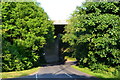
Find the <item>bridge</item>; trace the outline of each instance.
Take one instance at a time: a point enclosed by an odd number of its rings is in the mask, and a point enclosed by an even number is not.
[[[57,36],[55,39],[53,43],[50,43],[45,46],[45,59],[47,63],[57,63],[63,61],[63,59],[60,49],[61,51],[61,48],[60,43],[61,45],[60,39],[60,35],[58,34],[64,34],[64,27],[69,23],[65,21],[67,20],[54,20],[53,22],[55,29],[55,36]]]
[[[55,35],[58,36],[58,34],[64,34],[63,30],[64,32],[64,27],[69,23],[65,20],[53,20],[53,22],[55,29]]]
[[[69,23],[65,20],[53,20],[53,24],[56,25],[67,25]]]

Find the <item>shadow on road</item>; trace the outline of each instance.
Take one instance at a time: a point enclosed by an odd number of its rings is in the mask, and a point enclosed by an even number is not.
[[[70,62],[60,63],[62,62],[58,63],[48,64],[43,64],[40,66],[44,67],[49,66],[62,65],[76,65],[77,63],[77,61],[68,61]]]

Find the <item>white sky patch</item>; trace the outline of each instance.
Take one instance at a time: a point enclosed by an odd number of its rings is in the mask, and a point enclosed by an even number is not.
[[[69,19],[71,13],[73,13],[73,12],[76,8],[77,6],[81,6],[81,5],[84,0],[38,0],[36,1],[41,3],[41,7],[45,10],[45,13],[46,11],[51,20],[64,20]]]

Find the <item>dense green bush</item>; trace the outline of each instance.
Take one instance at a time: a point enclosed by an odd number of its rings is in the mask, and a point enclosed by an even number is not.
[[[42,49],[44,45],[45,43],[46,45],[46,41],[49,42],[53,41],[54,32],[54,28],[51,21],[50,22],[49,18],[42,8],[38,6],[35,2],[2,2],[2,23],[3,23],[2,27],[2,31],[3,37],[2,35],[3,40],[2,44],[3,48],[3,55],[2,64],[3,62],[2,70],[5,71],[21,70],[28,69],[34,66],[36,66],[38,65],[40,61],[37,61],[43,59],[40,55],[42,55],[43,51]]]
[[[120,3],[118,2],[87,2],[83,4],[83,6],[77,8],[72,15],[69,21],[69,24],[65,27],[65,31],[66,33],[63,37],[63,42],[67,42],[72,48],[70,49],[73,49],[73,54],[79,62],[80,66],[81,65],[87,66],[93,70],[96,69],[105,70],[106,66],[104,66],[105,65],[114,67],[120,65],[120,13],[119,15],[120,9]],[[103,69],[102,66],[102,64],[103,65]]]

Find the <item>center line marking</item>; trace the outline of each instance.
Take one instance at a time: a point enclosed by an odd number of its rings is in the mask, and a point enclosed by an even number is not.
[[[36,74],[36,80],[37,80],[38,77],[36,72]]]
[[[70,74],[64,73],[71,78],[73,77],[69,75]]]

